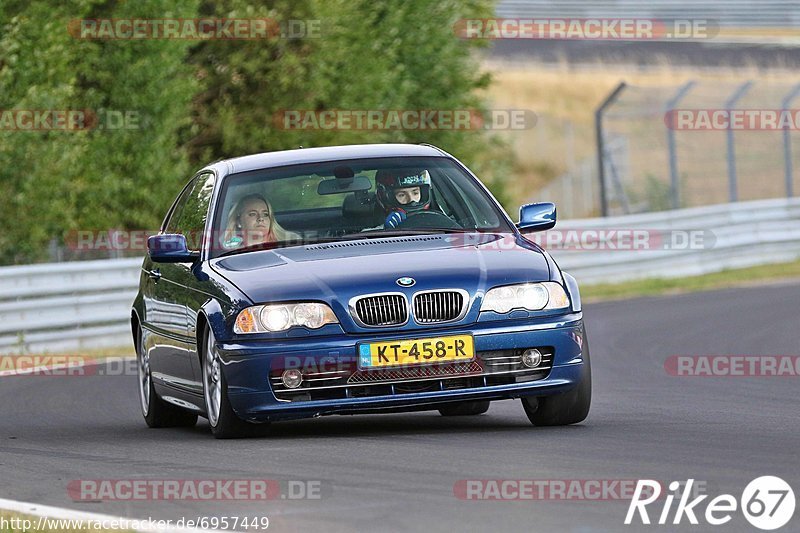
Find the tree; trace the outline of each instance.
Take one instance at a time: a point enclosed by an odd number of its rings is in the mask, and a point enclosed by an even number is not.
[[[506,199],[499,176],[509,175],[509,151],[485,131],[427,130],[365,130],[281,129],[273,119],[283,111],[368,110],[462,110],[486,111],[476,91],[489,85],[489,76],[481,73],[473,53],[480,42],[459,40],[453,28],[459,19],[491,17],[493,1],[423,0],[400,2],[389,0],[306,0],[261,2],[254,0],[229,0],[209,5],[206,14],[222,17],[268,17],[283,23],[292,20],[319,21],[319,35],[301,39],[275,37],[266,41],[205,42],[192,49],[192,62],[197,66],[203,88],[194,104],[194,137],[190,143],[192,160],[199,164],[214,158],[290,148],[376,142],[432,142],[462,158],[489,181],[501,201]]]
[[[0,109],[57,110],[88,110],[85,131],[24,131],[0,130],[0,180],[8,193],[0,198],[0,256],[5,263],[47,260],[47,243],[53,238],[60,239],[77,230],[156,228],[177,188],[191,176],[187,158],[180,144],[179,131],[189,126],[189,105],[196,88],[192,69],[185,62],[189,41],[149,40],[79,40],[69,33],[70,20],[101,18],[193,16],[197,8],[196,0],[146,0],[133,3],[79,0],[53,7],[40,2],[4,4],[0,11]]]
[[[224,0],[217,2],[202,0],[69,0],[53,5],[43,2],[5,0],[0,6],[0,110],[88,110],[98,121],[82,131],[18,131],[0,128],[0,180],[7,194],[0,195],[0,264],[47,260],[47,243],[77,230],[156,229],[170,202],[194,170],[214,159],[286,148],[368,142],[432,142],[467,162],[503,201],[502,176],[508,175],[509,152],[485,131],[427,130],[365,130],[283,129],[273,122],[283,110],[483,110],[478,91],[489,83],[489,77],[481,73],[474,53],[478,42],[459,40],[453,29],[458,19],[491,17],[493,0]],[[195,18],[199,16],[226,18],[269,18],[285,26],[294,20],[320,31],[301,39],[279,34],[266,39],[197,41],[79,39],[68,32],[75,19],[142,18]]]

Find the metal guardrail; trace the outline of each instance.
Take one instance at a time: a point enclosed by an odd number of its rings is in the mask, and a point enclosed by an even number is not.
[[[45,351],[57,352],[124,346],[130,343],[130,309],[138,286],[141,258],[135,258],[17,266],[0,268],[0,353],[37,353]]]
[[[708,273],[721,270],[796,260],[800,257],[800,198],[753,201],[617,217],[562,221],[556,228],[561,232],[610,229],[625,230],[703,230],[713,237],[713,244],[699,249],[619,250],[552,250],[552,254],[563,268],[585,285],[606,282],[619,282],[652,277],[676,277]],[[129,312],[138,285],[141,259],[137,258],[19,266],[0,268],[0,353],[26,353],[61,352],[130,346]]]
[[[690,0],[652,0],[645,2],[638,0],[559,0],[501,0],[496,7],[497,16],[505,18],[537,18],[560,17],[583,18],[600,17],[682,19],[713,19],[722,26],[733,27],[789,27],[796,28],[800,26],[799,3],[795,0],[763,0],[755,3],[750,0],[708,0],[701,2]]]
[[[685,249],[675,248],[644,250],[597,249],[593,250],[551,250],[552,255],[563,269],[569,271],[583,285],[621,282],[657,277],[670,278],[705,274],[721,270],[800,260],[800,198],[765,200],[689,208],[679,210],[612,217],[564,221],[555,228],[561,232],[610,229],[629,230],[652,230],[662,234],[672,232],[705,232],[706,246]]]

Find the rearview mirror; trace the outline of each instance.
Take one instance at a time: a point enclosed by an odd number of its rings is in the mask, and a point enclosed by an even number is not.
[[[553,228],[556,223],[556,207],[554,203],[547,202],[522,205],[520,209],[520,214],[519,221],[516,226],[523,233],[527,233],[546,230]]]
[[[368,191],[372,186],[371,180],[365,176],[354,176],[350,177],[337,177],[333,179],[327,179],[320,182],[317,191],[319,195],[324,195],[348,193],[353,192]]]
[[[187,244],[186,237],[181,234],[161,234],[148,237],[147,244],[149,257],[155,262],[162,263],[174,263],[193,262],[200,257],[200,253],[195,251],[189,251]]]

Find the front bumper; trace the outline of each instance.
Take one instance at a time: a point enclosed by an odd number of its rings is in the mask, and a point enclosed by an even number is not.
[[[325,415],[424,409],[451,402],[471,400],[494,400],[561,393],[575,386],[584,376],[584,332],[581,312],[558,316],[476,323],[466,327],[452,327],[426,331],[424,336],[472,334],[478,356],[472,367],[440,375],[430,374],[417,378],[406,376],[382,380],[374,383],[352,383],[355,376],[346,370],[356,361],[356,344],[366,340],[373,342],[419,337],[419,332],[383,332],[366,336],[350,334],[218,345],[232,407],[241,418],[253,421],[265,421],[313,417]],[[282,368],[287,360],[301,361],[304,368],[313,368],[317,374],[339,375],[344,378],[325,382],[317,388],[289,391],[280,385],[275,368]],[[539,348],[546,354],[544,368],[514,372],[487,363],[492,355],[515,353],[527,348]],[[339,363],[332,370],[331,361]]]

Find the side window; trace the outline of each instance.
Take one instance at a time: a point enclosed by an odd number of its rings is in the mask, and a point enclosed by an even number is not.
[[[489,208],[483,197],[479,195],[476,187],[469,187],[459,186],[455,178],[459,175],[453,175],[443,170],[434,174],[440,178],[436,183],[438,184],[437,195],[442,197],[449,206],[443,206],[446,213],[457,219],[460,224],[472,227],[496,227],[501,223],[494,210]]]
[[[175,233],[175,224],[186,203],[187,199],[193,188],[195,180],[193,180],[185,186],[181,193],[168,214],[168,219],[164,222],[163,233]]]
[[[166,228],[166,233],[179,233],[185,235],[189,249],[193,251],[200,251],[204,229],[215,181],[213,173],[199,175],[186,190],[177,203]]]

